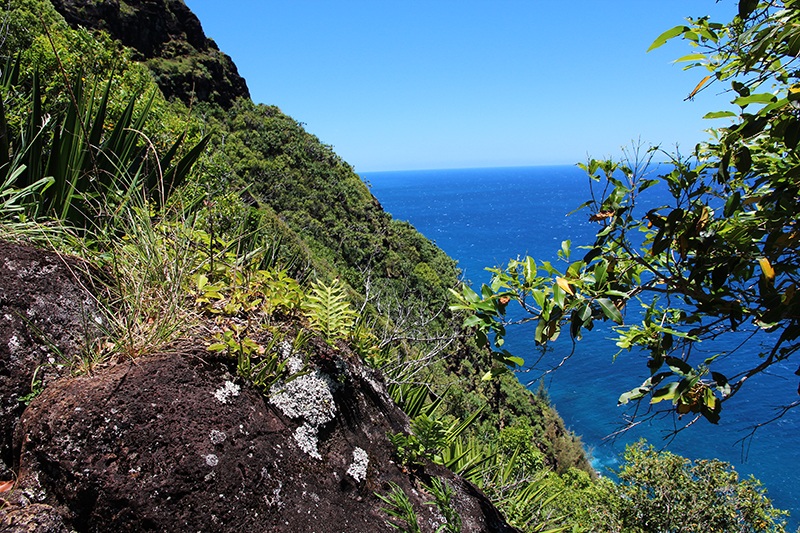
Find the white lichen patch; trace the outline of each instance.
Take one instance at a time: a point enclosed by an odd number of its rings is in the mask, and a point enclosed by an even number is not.
[[[16,334],[13,334],[7,343],[9,351],[12,355],[16,355],[19,350],[20,350],[22,346]]]
[[[312,427],[308,423],[304,423],[297,428],[294,434],[294,438],[300,448],[307,454],[316,459],[321,460],[322,458],[318,450],[318,445],[317,428]]]
[[[224,432],[215,429],[210,431],[210,439],[213,445],[217,445],[221,444],[226,440],[227,436]]]
[[[369,463],[369,457],[366,451],[358,447],[353,450],[353,462],[348,469],[346,473],[356,480],[359,483],[365,479],[366,479],[367,471]]]
[[[294,437],[300,448],[314,458],[321,459],[317,446],[318,442],[317,435],[319,427],[332,420],[337,412],[332,392],[334,385],[332,381],[328,376],[317,369],[310,373],[297,378],[287,384],[278,383],[272,387],[269,401],[288,417],[301,420],[303,424],[295,431]],[[302,361],[295,357],[290,357],[287,367],[294,368],[302,368]]]
[[[240,387],[234,383],[230,381],[225,381],[224,385],[218,389],[213,393],[214,397],[220,402],[224,404],[228,403],[234,397],[238,396],[240,392]]]
[[[217,455],[213,454],[209,454],[205,456],[205,458],[206,464],[211,467],[214,467],[218,465],[219,461],[219,459]]]
[[[381,396],[383,401],[387,403],[391,404],[392,402],[391,398],[385,386],[381,384],[374,379],[372,375],[369,371],[366,366],[359,369],[358,374],[373,390]]]

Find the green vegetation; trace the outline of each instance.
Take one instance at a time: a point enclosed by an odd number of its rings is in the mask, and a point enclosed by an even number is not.
[[[495,335],[495,348],[501,347],[504,306],[529,294],[538,302],[539,341],[553,340],[568,319],[576,338],[597,318],[617,319],[635,269],[636,259],[622,256],[624,234],[637,223],[621,206],[634,189],[611,181],[619,212],[609,215],[595,255],[562,275],[545,266],[557,279],[536,278],[532,259],[496,271],[495,281],[480,297],[465,286],[461,309],[448,309],[451,289],[459,285],[455,262],[406,223],[391,219],[348,164],[278,108],[240,99],[226,109],[208,102],[167,101],[144,66],[132,60],[133,54],[104,35],[70,29],[46,1],[16,0],[9,11],[9,35],[0,51],[7,61],[0,84],[0,237],[28,241],[78,255],[105,271],[105,331],[88,341],[84,358],[70,363],[76,372],[89,372],[113,358],[136,358],[189,335],[204,337],[210,355],[235,361],[237,373],[264,394],[304,372],[278,355],[285,338],[304,345],[316,337],[327,358],[346,344],[368,364],[382,370],[393,398],[411,418],[411,434],[391,434],[402,468],[423,471],[430,461],[444,465],[481,487],[515,525],[525,531],[604,530],[669,531],[674,527],[653,504],[690,507],[688,500],[663,502],[656,489],[699,496],[695,524],[749,531],[780,531],[779,516],[754,481],[739,482],[724,463],[712,462],[689,466],[683,460],[639,446],[630,449],[617,486],[594,473],[580,443],[551,406],[544,388],[532,395],[504,368],[519,361],[503,350],[487,350],[487,337],[476,343],[461,327],[464,309],[478,312],[467,317],[467,325]],[[673,382],[693,384],[671,393],[707,407],[715,396],[704,370],[664,354]],[[451,505],[452,488],[436,479],[427,489],[446,520],[443,531],[460,531],[460,520]],[[781,288],[786,306],[793,272],[784,267],[767,276],[778,260],[764,256],[762,298]],[[397,529],[415,530],[414,509],[397,489],[384,498]],[[667,255],[689,229],[687,220],[651,213],[671,233],[650,238]],[[682,343],[698,336],[664,324],[665,310],[654,310],[648,326],[659,323],[662,349],[669,327]],[[751,197],[740,193],[741,203],[727,207],[733,219],[764,215],[743,212]],[[794,238],[777,236],[768,245],[789,255]],[[752,166],[766,161],[766,152],[749,146]],[[174,49],[179,80],[185,59]],[[682,485],[670,486],[672,473],[680,471]],[[607,168],[612,181],[614,168],[596,163],[588,169]],[[32,394],[47,385],[33,378]],[[725,383],[717,380],[714,391],[725,394]],[[171,75],[162,63],[158,75]],[[693,247],[697,236],[684,235]],[[744,176],[739,188],[752,185]]]
[[[357,316],[346,299],[346,294],[343,288],[338,285],[338,279],[329,286],[322,282],[317,283],[311,282],[311,291],[306,297],[306,315],[309,319],[311,328],[321,332],[327,342],[333,345],[336,340],[345,338],[354,325]]]

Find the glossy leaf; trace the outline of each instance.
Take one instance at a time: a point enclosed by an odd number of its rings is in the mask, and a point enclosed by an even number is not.
[[[712,119],[732,117],[737,117],[736,113],[729,111],[719,111],[717,112],[710,112],[703,116],[704,119]]]
[[[674,372],[684,377],[687,377],[695,374],[694,370],[689,364],[682,360],[675,357],[666,357],[665,360],[670,369]]]
[[[622,316],[620,312],[615,306],[613,302],[607,298],[600,298],[596,300],[600,306],[605,316],[609,319],[613,321],[618,324],[622,324],[623,320]]]

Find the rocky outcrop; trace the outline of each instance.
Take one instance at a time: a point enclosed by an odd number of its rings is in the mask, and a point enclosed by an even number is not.
[[[26,406],[26,397],[30,395],[34,372],[37,379],[46,383],[68,372],[90,337],[94,337],[104,320],[95,297],[88,288],[92,287],[92,278],[87,275],[89,266],[76,259],[33,248],[0,241],[0,480],[10,480],[13,460],[11,448],[11,437],[17,422]]]
[[[422,485],[434,476],[446,479],[456,492],[452,503],[462,520],[464,532],[511,532],[489,500],[477,488],[436,464],[412,472],[396,464],[386,432],[408,431],[408,418],[392,403],[378,371],[367,368],[344,344],[334,351],[318,338],[303,345],[280,342],[280,355],[295,373],[307,362],[309,372],[288,383],[277,382],[265,395],[235,374],[235,361],[209,353],[200,339],[188,339],[168,350],[114,364],[87,376],[57,378],[27,407],[15,427],[13,452],[17,481],[13,490],[3,494],[0,523],[15,523],[11,531],[146,532],[186,532],[295,531],[299,532],[392,531],[382,502],[375,494],[388,494],[392,482],[405,491],[419,516],[422,531],[435,532],[444,520]],[[7,245],[0,263],[21,264]],[[42,278],[29,271],[28,283],[35,287]]]
[[[105,31],[125,45],[137,51],[153,72],[157,83],[167,98],[176,97],[188,104],[191,99],[215,102],[228,109],[238,97],[250,97],[245,80],[239,75],[236,67],[230,57],[220,51],[214,41],[205,36],[200,22],[182,0],[51,0],[52,4],[71,26]]]

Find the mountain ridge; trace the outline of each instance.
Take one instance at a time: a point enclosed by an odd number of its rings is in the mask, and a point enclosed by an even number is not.
[[[194,99],[218,104],[225,109],[230,108],[236,99],[251,97],[245,79],[240,76],[237,68],[231,57],[220,51],[215,42],[205,35],[200,21],[182,0],[113,0],[98,2],[91,0],[51,0],[52,5],[71,27],[106,31],[111,37],[137,52],[133,59],[144,61],[153,73],[155,80],[167,99],[175,97],[188,104]]]

